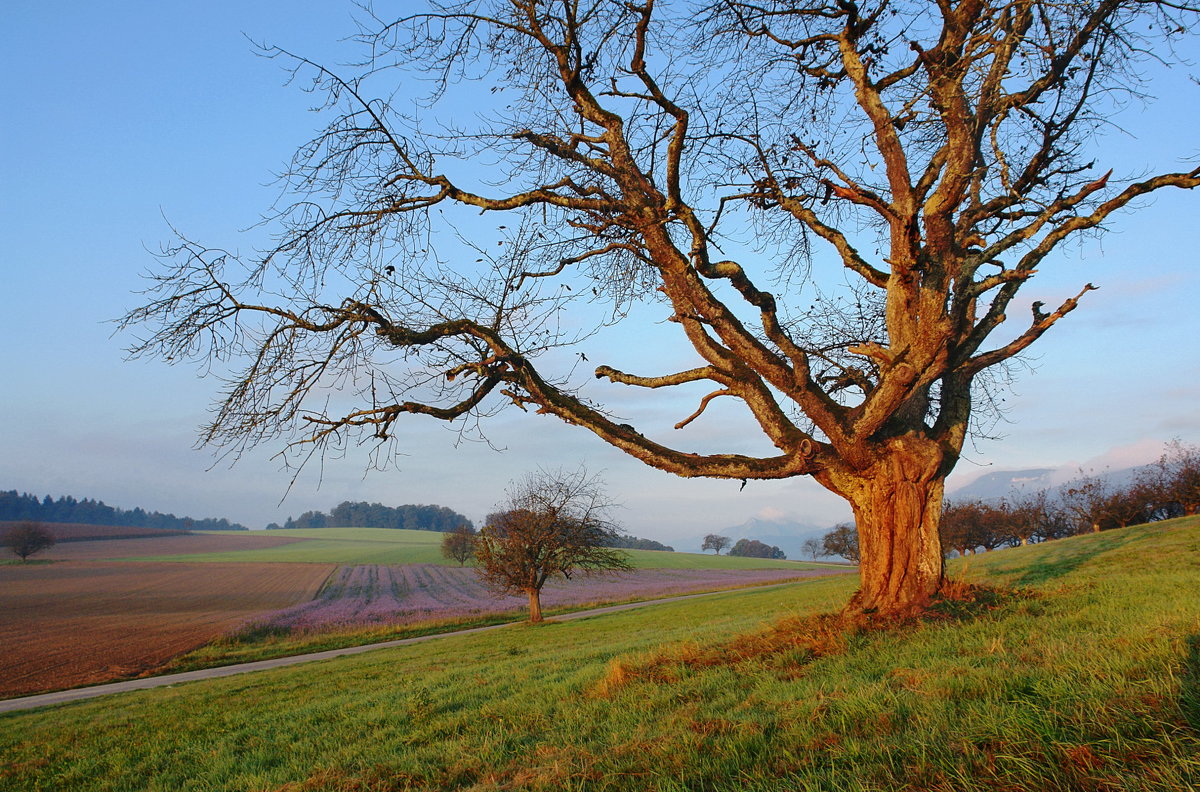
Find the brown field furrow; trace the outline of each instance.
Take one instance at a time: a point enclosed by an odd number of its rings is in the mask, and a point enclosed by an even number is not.
[[[0,532],[17,525],[30,522],[38,523],[52,532],[59,543],[79,541],[168,537],[186,535],[185,531],[167,529],[125,526],[115,526],[69,523],[62,523],[27,520],[25,521],[0,521]]]
[[[246,532],[230,532],[230,534],[183,534],[146,538],[75,541],[60,543],[36,556],[40,560],[65,560],[92,561],[106,559],[118,559],[193,553],[206,553],[269,548],[304,540],[296,537],[251,535]]]
[[[100,682],[146,672],[261,613],[284,608],[311,599],[335,566],[312,564],[226,564],[67,562],[58,564],[0,565],[0,698]]]

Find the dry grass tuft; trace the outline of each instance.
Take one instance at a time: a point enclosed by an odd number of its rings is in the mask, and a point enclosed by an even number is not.
[[[634,681],[671,684],[677,681],[685,670],[723,666],[735,666],[746,663],[768,660],[782,661],[792,671],[821,657],[845,651],[847,638],[859,631],[857,625],[835,613],[787,618],[763,630],[739,635],[724,643],[705,647],[689,642],[662,647],[652,652],[627,658],[616,658],[609,663],[606,673],[589,691],[589,696],[607,699]]]
[[[431,788],[422,779],[382,767],[377,767],[366,775],[349,774],[344,770],[333,768],[317,768],[303,781],[286,783],[271,792],[414,792]]]
[[[639,655],[615,658],[608,665],[606,672],[587,692],[593,698],[609,698],[634,681],[668,684],[676,683],[686,670],[768,661],[777,666],[777,672],[787,679],[802,676],[804,667],[819,658],[844,653],[849,638],[866,633],[908,629],[926,622],[961,621],[979,616],[1003,606],[1014,599],[1032,596],[1026,593],[950,579],[925,611],[909,617],[882,617],[850,609],[838,614],[821,614],[789,617],[761,630],[738,635],[723,644],[703,646],[690,642],[675,644]],[[919,685],[919,680],[904,680],[901,684]]]

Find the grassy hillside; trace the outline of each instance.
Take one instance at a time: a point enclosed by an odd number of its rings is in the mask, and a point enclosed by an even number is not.
[[[973,580],[1027,587],[1025,593],[999,596],[994,608],[960,621],[949,619],[851,634],[829,633],[805,614],[839,608],[855,585],[846,578],[824,579],[771,590],[753,590],[575,621],[512,629],[265,673],[104,699],[38,712],[0,716],[0,788],[96,790],[636,790],[1187,790],[1200,783],[1200,520],[1190,519],[977,556],[956,571]]]
[[[339,527],[320,529],[298,529],[270,533],[304,540],[281,546],[220,552],[146,556],[138,559],[152,561],[228,562],[293,562],[359,564],[393,564],[424,563],[457,565],[441,556],[440,545],[443,533],[423,531]],[[802,562],[638,550],[628,550],[632,563],[639,568],[704,569],[743,569],[762,568],[815,569],[825,565]]]

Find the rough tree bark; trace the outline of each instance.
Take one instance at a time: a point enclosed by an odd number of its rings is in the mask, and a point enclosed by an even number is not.
[[[532,623],[538,623],[544,621],[540,601],[540,589],[527,589],[529,613],[529,621]]]
[[[275,217],[276,245],[252,262],[184,240],[170,250],[147,304],[127,314],[125,326],[150,325],[133,354],[242,359],[202,440],[235,449],[298,432],[301,452],[359,440],[388,442],[401,415],[422,415],[466,424],[507,404],[558,417],[655,468],[686,477],[768,480],[810,475],[851,502],[861,534],[863,587],[854,607],[899,614],[921,608],[942,583],[938,514],[944,481],[962,449],[982,381],[1026,350],[1096,287],[1079,284],[1076,296],[1022,304],[1015,300],[1061,243],[1099,227],[1130,202],[1157,190],[1200,186],[1200,166],[1128,179],[1088,160],[1095,133],[1119,108],[1119,96],[1145,93],[1142,67],[1199,26],[1192,4],[1149,0],[785,0],[713,0],[705,10],[666,2],[511,0],[431,2],[428,11],[374,23],[360,35],[369,52],[363,73],[350,79],[280,50],[327,100],[330,126],[297,153],[285,182],[295,200]],[[678,331],[696,354],[689,368],[649,376],[599,364],[592,383],[581,381],[561,359],[585,360],[573,322],[600,301],[608,312],[592,325],[600,332],[644,301],[661,313],[646,333]],[[705,419],[713,401],[736,400],[761,432],[761,453],[697,453],[682,430]],[[669,427],[635,427],[603,408],[613,385],[685,394],[687,415]],[[388,102],[414,73],[434,84],[422,101]],[[461,88],[469,105],[439,106]],[[506,224],[484,229],[480,213]],[[841,277],[815,277],[831,263]],[[337,410],[352,391],[361,403]]]
[[[904,614],[918,611],[928,604],[943,582],[943,551],[938,529],[944,495],[945,453],[935,444],[912,436],[894,440],[885,451],[880,452],[877,463],[866,470],[847,474],[829,474],[827,486],[850,501],[859,537],[861,587],[851,603],[851,609],[873,612]]]

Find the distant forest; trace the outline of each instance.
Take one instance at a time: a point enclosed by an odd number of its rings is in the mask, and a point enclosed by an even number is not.
[[[674,552],[674,548],[654,540],[647,539],[626,535],[619,535],[605,544],[610,547],[625,549],[652,550],[659,551]]]
[[[434,505],[405,505],[390,507],[378,503],[352,502],[347,501],[336,506],[328,514],[317,511],[306,512],[294,519],[289,517],[283,525],[273,523],[267,526],[267,530],[306,529],[332,527],[367,527],[448,532],[461,525],[473,527],[471,520],[447,507]]]
[[[154,511],[148,512],[141,508],[127,510],[109,506],[101,501],[90,499],[79,500],[66,495],[53,500],[48,494],[40,499],[36,495],[12,491],[0,492],[0,521],[30,521],[179,530],[249,530],[244,526],[224,519],[179,517]]]

